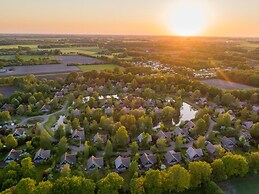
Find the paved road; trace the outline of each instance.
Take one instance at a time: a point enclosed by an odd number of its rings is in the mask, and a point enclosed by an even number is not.
[[[18,124],[21,126],[26,125],[28,121],[28,120],[33,119],[34,119],[38,118],[42,120],[40,123],[41,123],[42,128],[43,130],[43,125],[48,121],[49,117],[50,117],[56,114],[60,113],[65,112],[67,111],[66,107],[68,103],[68,101],[66,101],[65,104],[64,104],[62,109],[56,112],[50,114],[37,116],[29,117],[20,117],[18,118],[22,120],[21,123]]]

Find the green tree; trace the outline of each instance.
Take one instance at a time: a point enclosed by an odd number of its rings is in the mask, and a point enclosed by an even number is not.
[[[257,172],[259,169],[259,159],[258,161],[259,156],[259,152],[253,152],[249,153],[247,157],[247,161],[249,165],[250,170],[252,171],[256,170]]]
[[[171,167],[169,168],[166,176],[164,185],[167,192],[172,193],[173,191],[180,192],[189,189],[190,183],[190,175],[188,171],[184,168],[178,164]]]
[[[62,168],[60,172],[61,174],[61,176],[65,177],[69,177],[71,172],[70,165],[69,164],[65,164]]]
[[[254,124],[250,131],[252,137],[257,138],[259,137],[259,122],[258,122]]]
[[[121,147],[126,147],[126,146],[128,143],[129,138],[128,133],[125,127],[123,126],[121,126],[121,128],[120,126],[116,132],[115,137],[116,144]]]
[[[199,161],[197,162],[190,162],[189,165],[189,172],[191,176],[190,183],[191,183],[190,186],[194,188],[197,187],[201,186],[201,184],[209,182],[211,177],[212,169],[210,165],[206,162]]]
[[[24,178],[29,177],[29,178],[33,178],[34,173],[33,173],[35,168],[33,164],[32,159],[29,157],[22,159],[21,164],[21,171]]]
[[[122,188],[124,181],[124,179],[116,173],[112,172],[113,173],[110,173],[105,177],[101,179],[98,183],[98,194],[105,194],[109,193],[110,194],[119,194],[119,190]]]
[[[52,145],[51,147],[51,137],[47,131],[45,130],[43,130],[40,135],[40,144],[41,148],[46,149],[51,149]]]
[[[72,125],[73,129],[79,129],[80,127],[80,122],[78,118],[74,118],[72,122]]]
[[[213,180],[218,181],[222,181],[226,179],[226,175],[224,163],[223,163],[222,159],[216,159],[211,163],[212,171]]]
[[[139,168],[138,167],[138,162],[134,160],[134,161],[131,162],[129,168],[129,176],[132,177],[133,177],[134,174],[137,173]]]
[[[144,177],[138,177],[140,178],[135,178],[131,179],[130,186],[130,193],[133,194],[145,194],[144,183],[145,180]]]
[[[162,178],[161,174],[159,170],[148,170],[145,175],[145,180],[144,185],[145,191],[149,194],[161,194],[162,192]]]
[[[58,128],[54,133],[54,137],[59,140],[60,139],[67,134],[65,132],[64,125],[62,124],[58,126]]]
[[[35,97],[34,96],[30,96],[28,100],[29,104],[30,104],[34,105],[37,101]]]
[[[110,140],[108,140],[105,147],[104,153],[104,157],[107,159],[109,159],[111,157],[113,150],[113,146]]]
[[[138,151],[139,147],[136,141],[135,141],[131,143],[129,149],[130,147],[131,155],[135,155]]]
[[[224,164],[225,168],[226,175],[229,177],[234,176],[240,176],[242,177],[247,174],[248,170],[248,163],[244,157],[240,155],[237,155],[230,154],[223,156],[222,160]]]
[[[14,193],[17,194],[32,194],[35,188],[36,182],[35,180],[28,178],[22,178],[17,185]]]
[[[162,110],[162,115],[161,113],[162,119],[164,122],[171,122],[173,117],[175,116],[176,112],[174,108],[169,106],[165,106]]]
[[[6,137],[5,138],[5,144],[8,150],[12,149],[13,148],[17,147],[18,143],[16,139],[14,138],[12,134],[10,134]]]
[[[157,139],[157,140],[156,144],[159,152],[165,152],[167,147],[167,142],[165,138],[161,138]]]
[[[53,184],[49,181],[43,181],[45,182],[40,182],[37,186],[33,192],[33,194],[52,194],[52,190]]]
[[[59,153],[62,154],[67,151],[68,147],[67,138],[66,137],[62,137],[59,142],[57,146],[58,150]]]
[[[0,112],[0,124],[2,124],[6,122],[11,120],[11,117],[9,111],[4,111]]]
[[[201,149],[205,148],[205,142],[206,138],[203,136],[199,136],[196,142],[194,143],[196,148],[203,148]]]
[[[201,135],[205,135],[205,134],[207,130],[207,125],[205,121],[203,121],[205,120],[201,118],[199,119],[198,119],[197,123],[196,121],[195,132],[196,130],[198,134]]]
[[[175,145],[175,149],[176,151],[180,151],[181,148],[183,144],[183,138],[181,134],[179,134],[176,138]]]
[[[24,107],[23,105],[19,105],[17,109],[16,114],[21,116],[24,115],[25,112]]]

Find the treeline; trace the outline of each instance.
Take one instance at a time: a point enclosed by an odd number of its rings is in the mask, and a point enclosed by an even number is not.
[[[239,83],[244,84],[246,84],[252,86],[259,87],[259,70],[233,70],[229,71],[218,71],[217,74],[218,78],[226,80],[228,80]]]
[[[219,188],[215,182],[224,181],[233,177],[243,177],[249,173],[254,174],[259,170],[259,152],[253,152],[246,155],[247,156],[235,155],[229,153],[221,158],[214,160],[211,164],[203,161],[190,162],[186,168],[185,168],[178,164],[171,167],[165,170],[149,170],[143,175],[141,175],[138,169],[137,163],[133,161],[130,166],[127,174],[122,177],[118,174],[109,170],[111,169],[106,169],[103,178],[99,178],[101,177],[99,170],[95,169],[92,173],[88,174],[83,173],[83,169],[79,169],[72,174],[68,171],[63,170],[60,178],[55,179],[51,176],[47,177],[46,181],[41,182],[37,184],[33,177],[35,168],[30,158],[24,158],[22,162],[21,166],[15,162],[9,163],[3,170],[1,179],[4,179],[5,188],[11,182],[19,181],[16,185],[9,188],[2,192],[2,194],[36,194],[40,193],[49,194],[77,194],[96,193],[100,194],[113,193],[121,193],[142,194],[146,193],[151,194],[174,193],[189,193],[196,194],[194,193],[214,194],[223,194],[224,192]]]

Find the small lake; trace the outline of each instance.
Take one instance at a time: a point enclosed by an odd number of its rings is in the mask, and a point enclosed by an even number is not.
[[[184,102],[183,101],[183,105],[180,112],[180,117],[178,123],[174,125],[178,125],[177,126],[181,124],[181,122],[188,121],[186,120],[191,120],[195,118],[195,113],[196,115],[197,110],[196,110],[190,105]]]

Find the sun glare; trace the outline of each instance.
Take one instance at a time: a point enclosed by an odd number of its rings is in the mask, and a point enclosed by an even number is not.
[[[209,15],[208,11],[208,7],[200,2],[196,1],[192,1],[188,0],[190,1],[181,1],[179,4],[175,5],[171,12],[170,20],[169,23],[169,27],[171,32],[176,35],[183,36],[194,36],[199,35],[205,30],[207,26],[209,21],[208,20]]]

